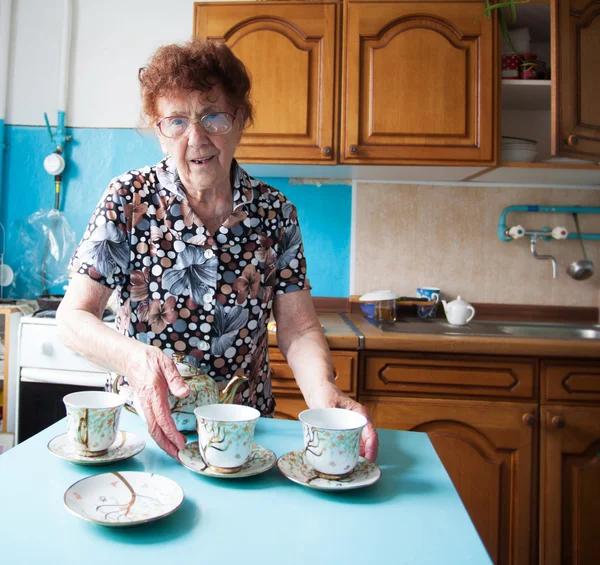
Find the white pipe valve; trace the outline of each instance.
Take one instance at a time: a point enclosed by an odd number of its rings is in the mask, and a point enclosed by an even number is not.
[[[508,231],[508,236],[512,238],[514,241],[514,239],[518,239],[524,236],[525,235],[525,231],[523,227],[520,225],[519,225],[511,227]]]
[[[565,228],[560,226],[556,226],[552,231],[552,236],[553,238],[558,240],[567,238],[569,234],[568,230]]]

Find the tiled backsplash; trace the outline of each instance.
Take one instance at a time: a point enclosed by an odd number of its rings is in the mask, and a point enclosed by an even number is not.
[[[538,254],[552,254],[559,263],[559,277],[553,280],[551,262],[536,260],[531,255],[528,237],[506,243],[497,238],[498,215],[508,205],[600,206],[600,190],[503,187],[468,187],[397,184],[357,183],[355,199],[355,256],[353,293],[358,294],[377,289],[391,289],[402,295],[414,295],[416,286],[439,286],[445,298],[454,298],[458,294],[470,302],[600,307],[600,241],[585,241],[588,257],[596,264],[597,274],[586,281],[573,281],[565,271],[572,261],[583,258],[578,240],[543,242],[538,243]],[[561,225],[574,233],[575,225],[569,214],[511,213],[508,217],[509,226],[519,224],[530,230]],[[581,231],[600,233],[600,215],[582,214],[580,220]]]

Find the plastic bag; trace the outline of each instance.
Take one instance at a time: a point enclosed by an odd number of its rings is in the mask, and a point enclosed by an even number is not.
[[[66,282],[69,274],[68,269],[69,262],[75,250],[76,243],[75,234],[63,213],[55,209],[44,209],[36,212],[26,218],[20,226],[19,241],[22,251],[20,255],[20,264],[17,271],[22,294],[30,298],[48,294],[53,288]]]

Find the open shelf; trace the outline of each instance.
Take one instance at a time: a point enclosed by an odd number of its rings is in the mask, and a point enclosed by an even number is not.
[[[551,107],[551,80],[531,80],[509,79],[502,79],[502,106],[503,110],[521,110],[550,111]]]

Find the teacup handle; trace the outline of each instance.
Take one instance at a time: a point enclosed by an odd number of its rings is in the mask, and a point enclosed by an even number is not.
[[[88,422],[87,420],[88,414],[87,410],[84,411],[85,415],[79,418],[76,430],[76,434],[75,434],[77,442],[87,447],[88,445]]]
[[[475,309],[471,306],[470,305],[466,308],[471,311],[471,313],[467,320],[466,319],[466,323],[470,322],[473,318],[475,314]]]
[[[431,299],[435,301],[436,304],[439,303],[440,297],[441,296],[437,293],[433,293],[431,297]]]

